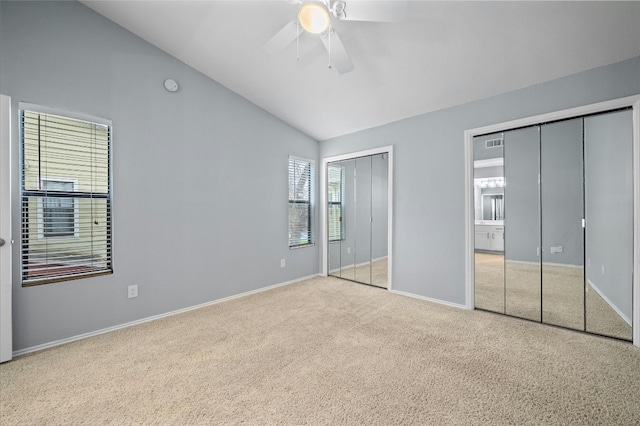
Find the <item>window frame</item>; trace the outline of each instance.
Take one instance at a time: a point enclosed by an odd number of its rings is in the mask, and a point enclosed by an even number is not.
[[[113,125],[111,120],[86,114],[74,112],[19,101],[17,116],[18,120],[20,191],[21,218],[20,222],[20,278],[22,287],[27,287],[114,274],[114,269],[113,188]],[[108,152],[106,164],[107,170],[107,184],[108,190],[107,194],[87,193],[72,197],[74,201],[74,235],[45,237],[42,226],[38,225],[36,230],[37,238],[46,241],[50,239],[62,240],[80,237],[80,216],[78,198],[104,199],[106,216],[106,249],[109,254],[106,259],[106,267],[102,270],[57,275],[50,278],[39,278],[28,280],[25,268],[26,261],[24,250],[25,227],[23,205],[25,197],[38,196],[34,194],[42,191],[25,190],[24,128],[23,123],[25,112],[57,116],[66,119],[88,122],[93,124],[108,127],[108,140],[107,144]],[[43,177],[39,176],[38,181],[42,185],[44,181],[67,181],[74,182],[74,191],[77,190],[79,182],[75,179],[50,176]],[[36,205],[36,217],[39,224],[43,224],[43,200],[39,199]]]
[[[74,221],[73,225],[74,229],[73,235],[45,235],[44,226],[45,213],[44,199],[38,197],[37,204],[37,227],[38,239],[62,239],[79,238],[79,204],[75,198],[71,198],[73,202],[74,216]],[[73,192],[77,192],[78,183],[78,179],[62,178],[47,176],[48,177],[41,177],[40,181],[43,189],[45,182],[51,181],[56,182],[73,183]]]
[[[290,174],[291,166],[292,161],[308,163],[310,168],[309,177],[309,191],[308,196],[309,200],[302,200],[292,199],[288,195],[288,206],[287,210],[288,214],[288,232],[289,230],[288,245],[290,250],[316,246],[315,217],[315,160],[291,155],[288,157],[287,168],[287,180],[289,188],[287,193],[291,194],[291,188],[290,186],[292,182]],[[291,227],[290,214],[292,204],[296,205],[300,204],[307,205],[307,219],[308,241],[307,243],[299,244],[291,244]]]

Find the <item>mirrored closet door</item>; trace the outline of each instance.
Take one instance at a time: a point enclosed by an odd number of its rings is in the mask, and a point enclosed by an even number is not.
[[[633,206],[632,115],[630,110],[622,110],[532,126],[474,138],[475,263],[475,307],[516,317],[628,340],[632,339]],[[497,232],[501,232],[504,238],[502,245],[493,243]]]
[[[327,170],[328,270],[329,275],[377,287],[387,288],[388,207],[387,197],[388,191],[388,154],[377,154],[373,155],[327,163]]]

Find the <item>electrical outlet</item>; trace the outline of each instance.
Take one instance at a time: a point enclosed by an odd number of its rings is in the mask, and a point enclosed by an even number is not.
[[[602,276],[606,275],[605,274],[605,267],[606,266],[602,265]]]
[[[138,297],[138,285],[132,285],[128,286],[128,298],[133,298]]]
[[[280,267],[283,268],[286,266],[286,261],[285,259],[281,259],[280,262]]]

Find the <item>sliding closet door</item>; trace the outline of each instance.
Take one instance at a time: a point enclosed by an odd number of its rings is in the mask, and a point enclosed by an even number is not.
[[[388,267],[388,160],[388,153],[373,155],[371,160],[372,182],[372,190],[371,194],[372,200],[371,248],[372,263],[371,270],[371,284],[379,287],[388,288],[388,279],[387,275]]]
[[[341,248],[341,244],[344,237],[344,231],[345,181],[345,167],[340,160],[337,162],[332,162],[327,164],[327,213],[328,245],[328,274],[332,276],[341,277],[342,253]]]
[[[504,188],[504,178],[503,137],[502,133],[497,133],[474,138],[474,199],[475,231],[474,252],[475,268],[474,303],[476,308],[500,313],[504,313],[505,290],[504,285],[504,213],[505,209]]]
[[[355,281],[355,273],[356,255],[355,248],[356,212],[357,208],[356,203],[356,192],[355,183],[356,163],[355,159],[341,161],[344,168],[345,175],[343,216],[345,233],[340,245],[341,268],[340,277]]]
[[[329,275],[383,288],[387,288],[388,206],[388,155],[386,153],[327,163],[327,191],[328,271]]]
[[[586,117],[584,123],[586,226],[586,331],[631,340],[632,340],[633,209],[632,120],[632,112],[628,110],[618,112]]]
[[[584,217],[583,186],[583,118],[579,118],[541,126],[541,160],[540,165],[541,181],[540,198],[541,202],[542,268],[542,322],[575,329],[584,330],[584,229],[581,222]]]
[[[541,321],[541,281],[540,250],[540,216],[539,193],[540,150],[539,127],[535,126],[506,132],[504,138],[505,204],[505,314],[537,321]]]
[[[371,230],[372,216],[371,212],[372,202],[372,156],[356,158],[355,163],[355,240],[354,245],[355,255],[355,281],[366,284],[371,284]]]

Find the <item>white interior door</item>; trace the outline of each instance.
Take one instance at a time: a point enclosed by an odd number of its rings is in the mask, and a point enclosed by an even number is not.
[[[11,229],[11,203],[10,162],[11,149],[10,138],[11,134],[10,127],[11,122],[10,118],[11,100],[8,96],[0,95],[0,362],[9,361],[12,357],[12,293],[11,248],[12,244]]]

